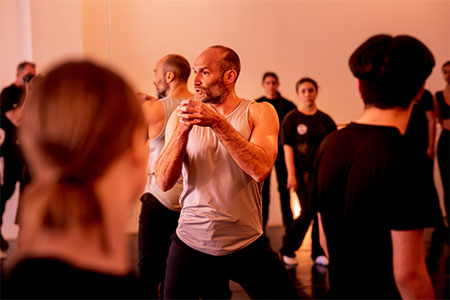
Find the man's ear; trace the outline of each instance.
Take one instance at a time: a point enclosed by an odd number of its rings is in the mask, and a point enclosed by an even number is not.
[[[223,78],[224,82],[226,85],[235,83],[237,76],[237,72],[234,70],[229,70],[224,73]]]
[[[174,72],[170,71],[165,74],[165,79],[166,83],[169,83],[175,80],[175,76]]]

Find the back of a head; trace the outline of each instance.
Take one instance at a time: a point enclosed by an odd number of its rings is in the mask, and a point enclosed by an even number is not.
[[[123,79],[112,71],[90,62],[82,61],[80,62],[68,62],[58,65],[37,81],[27,98],[23,113],[19,134],[21,145],[32,176],[32,182],[29,188],[34,196],[24,201],[39,201],[42,212],[41,225],[51,229],[63,229],[74,223],[86,226],[99,223],[101,219],[101,212],[92,188],[94,181],[107,171],[109,166],[129,148],[133,133],[140,128],[144,128],[145,122],[138,102],[133,91]],[[34,199],[37,193],[40,199]]]
[[[34,63],[26,61],[22,62],[17,66],[17,71],[19,72],[23,70],[27,65],[29,65],[33,68],[37,67],[36,66]]]
[[[175,75],[175,80],[177,80],[186,84],[190,75],[191,69],[190,65],[186,58],[180,55],[174,54],[169,54],[163,64],[163,74],[166,74],[168,72],[173,72]]]
[[[430,75],[435,63],[433,55],[427,47],[420,41],[410,36],[402,35],[394,37],[387,35],[377,35],[370,38],[355,50],[349,60],[350,68],[355,77],[360,80],[360,88],[363,100],[367,107],[374,106],[383,109],[399,107],[402,108],[407,108],[420,90],[426,79]]]

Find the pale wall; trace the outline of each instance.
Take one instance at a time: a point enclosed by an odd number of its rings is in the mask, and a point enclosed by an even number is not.
[[[24,1],[0,0],[0,89],[12,83],[16,77],[16,70],[18,63],[27,60],[32,60],[31,31],[31,25],[29,3],[28,1]]]
[[[270,70],[277,72],[280,78],[282,94],[295,101],[295,97],[294,84],[301,76],[310,76],[316,79],[320,85],[319,106],[334,117],[338,123],[345,123],[359,116],[362,106],[357,90],[356,83],[347,66],[348,57],[355,48],[371,35],[379,33],[414,35],[426,43],[436,56],[438,65],[450,57],[449,40],[450,1],[420,0],[361,1],[318,0],[314,1],[252,0],[179,1],[171,0],[135,1],[111,0],[112,48],[112,62],[127,74],[140,90],[155,93],[151,82],[153,65],[162,56],[169,53],[179,53],[186,56],[191,63],[197,54],[206,47],[215,44],[228,45],[237,51],[242,61],[242,71],[237,86],[238,95],[248,98],[259,97],[262,92],[260,84],[263,72]],[[439,71],[435,71],[426,86],[433,91],[442,87],[443,83]]]

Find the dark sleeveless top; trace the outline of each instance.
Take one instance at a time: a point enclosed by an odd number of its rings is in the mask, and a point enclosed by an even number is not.
[[[446,103],[444,98],[443,91],[440,91],[436,93],[436,98],[439,108],[440,114],[440,118],[443,119],[450,119],[450,106]]]

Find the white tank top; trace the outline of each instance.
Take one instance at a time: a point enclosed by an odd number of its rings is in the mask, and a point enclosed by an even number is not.
[[[180,103],[183,100],[169,96],[159,100],[164,106],[165,116],[164,125],[160,133],[154,138],[149,141],[149,156],[147,169],[148,177],[145,192],[151,193],[166,207],[171,210],[179,212],[180,210],[179,197],[183,189],[183,180],[181,176],[170,190],[165,192],[160,189],[156,182],[154,171],[154,166],[164,146],[165,140],[165,131],[168,119],[172,113]]]
[[[198,251],[212,255],[226,255],[237,251],[247,246],[257,239],[262,233],[262,203],[261,196],[262,184],[255,181],[239,167],[209,127],[194,126],[189,135],[185,160],[183,166],[184,189],[180,199],[181,211],[177,233],[178,237],[185,243]],[[237,108],[225,119],[248,141],[251,134],[248,118],[249,105],[254,101],[242,99]]]

